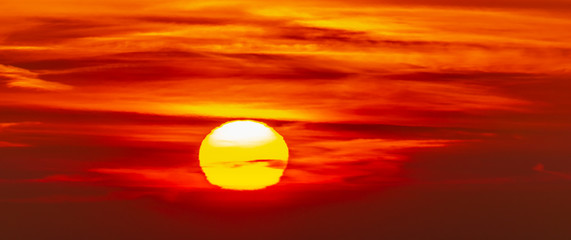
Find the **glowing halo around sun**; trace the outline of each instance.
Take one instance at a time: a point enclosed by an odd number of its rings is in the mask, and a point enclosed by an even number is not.
[[[224,189],[241,190],[254,190],[261,189],[278,183],[287,165],[288,157],[288,148],[282,136],[273,129],[264,123],[250,120],[239,120],[225,123],[211,131],[202,142],[199,153],[200,166],[206,177],[209,182]]]

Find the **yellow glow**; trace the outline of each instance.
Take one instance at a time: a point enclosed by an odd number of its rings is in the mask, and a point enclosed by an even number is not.
[[[170,104],[166,105],[164,104],[161,106],[157,106],[156,111],[177,115],[187,115],[189,114],[218,117],[241,118],[256,118],[269,119],[292,120],[304,120],[309,121],[316,117],[304,112],[299,111],[275,109],[273,106],[263,106],[243,104],[196,104],[192,105],[184,104]]]
[[[279,182],[288,161],[288,148],[282,136],[273,129],[265,124],[260,122],[248,120],[242,120],[228,122],[213,130],[202,142],[199,153],[200,166],[205,174],[208,181],[212,184],[225,189],[242,190],[252,190],[261,189]]]

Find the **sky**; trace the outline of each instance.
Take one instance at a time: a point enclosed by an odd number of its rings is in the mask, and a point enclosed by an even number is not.
[[[430,0],[283,1],[231,0],[202,1],[154,0],[77,1],[65,0],[9,0],[0,2],[0,233],[7,239],[457,239],[570,239],[571,214],[571,98],[567,97],[571,88],[571,2],[564,0],[484,0],[464,1]],[[208,183],[199,167],[198,152],[202,139],[223,122],[245,118],[265,122],[283,136],[289,148],[289,162],[279,184],[257,191],[226,191]]]

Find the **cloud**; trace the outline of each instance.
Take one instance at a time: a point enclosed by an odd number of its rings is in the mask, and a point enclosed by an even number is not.
[[[300,14],[273,14],[270,7],[261,9],[195,6],[182,12],[173,10],[155,13],[137,12],[97,19],[80,15],[67,17],[39,17],[27,19],[28,27],[12,29],[8,44],[50,45],[54,52],[26,56],[23,52],[7,58],[10,63],[32,73],[11,81],[9,86],[58,90],[75,88],[65,94],[37,96],[7,93],[11,101],[23,105],[35,104],[55,108],[135,112],[171,115],[191,115],[234,118],[263,118],[328,122],[349,122],[424,125],[438,124],[445,118],[446,124],[466,124],[474,118],[535,111],[535,102],[511,93],[528,77],[549,78],[549,74],[566,69],[566,43],[557,39],[566,39],[561,26],[557,21],[520,13],[469,9],[455,11],[425,7],[422,15],[402,8],[367,8],[358,5],[350,9],[304,7],[293,4],[291,8]],[[38,36],[46,41],[34,43],[38,31],[47,34]],[[448,19],[467,18],[461,25]],[[530,36],[530,28],[542,33]]]
[[[115,182],[114,185],[124,186],[152,188],[160,188],[185,190],[208,189],[214,188],[211,185],[207,183],[203,174],[196,171],[196,169],[180,168],[98,168],[89,170],[92,172],[110,176],[118,177],[120,180]]]
[[[556,171],[546,170],[544,164],[540,163],[539,163],[533,167],[532,170],[539,172],[544,173],[564,179],[569,180],[571,180],[571,174],[560,172]]]
[[[444,147],[459,141],[455,140],[406,140],[384,139],[339,139],[335,140],[317,140],[306,142],[293,143],[292,151],[288,169],[285,182],[310,184],[321,183],[356,184],[381,184],[396,181],[404,181],[397,177],[402,165],[407,159],[405,155],[399,153],[405,150],[415,148],[421,148]]]
[[[24,147],[29,146],[25,144],[15,143],[7,142],[3,141],[0,141],[0,147]]]
[[[70,90],[74,88],[72,86],[60,83],[47,81],[38,78],[38,74],[24,69],[6,65],[0,65],[0,78],[7,79],[7,86],[10,87],[23,88],[43,90],[50,91],[61,91]]]
[[[27,147],[31,146],[28,144],[20,143],[16,142],[21,139],[16,138],[14,139],[9,136],[14,135],[18,135],[13,133],[18,131],[19,127],[24,127],[36,125],[41,124],[38,122],[1,122],[4,120],[0,118],[0,138],[2,138],[2,140],[0,140],[0,148],[3,147]]]
[[[23,121],[25,122],[0,122],[0,133],[3,129],[15,127],[24,126],[37,125],[42,123],[40,122],[29,122]],[[4,121],[5,119],[0,118],[0,121]],[[0,112],[4,112],[2,111],[0,111]]]
[[[379,2],[380,1],[368,0],[360,0],[355,3],[373,6],[385,5],[408,6],[425,6],[442,7],[465,8],[489,8],[512,9],[525,9],[532,10],[555,11],[567,11],[571,10],[571,3],[564,0],[548,0],[544,1],[532,0],[501,0],[497,1],[491,0],[461,1],[439,0],[414,0],[396,1],[392,0]]]

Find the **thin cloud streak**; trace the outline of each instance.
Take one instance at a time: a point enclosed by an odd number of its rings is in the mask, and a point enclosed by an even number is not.
[[[0,141],[0,147],[25,147],[29,145],[24,144],[14,143],[2,141]]]
[[[7,80],[6,86],[10,87],[23,88],[43,90],[52,91],[61,91],[70,90],[74,87],[65,84],[54,82],[46,81],[38,78],[38,74],[27,70],[11,66],[3,65],[0,64],[0,79],[3,78]]]

